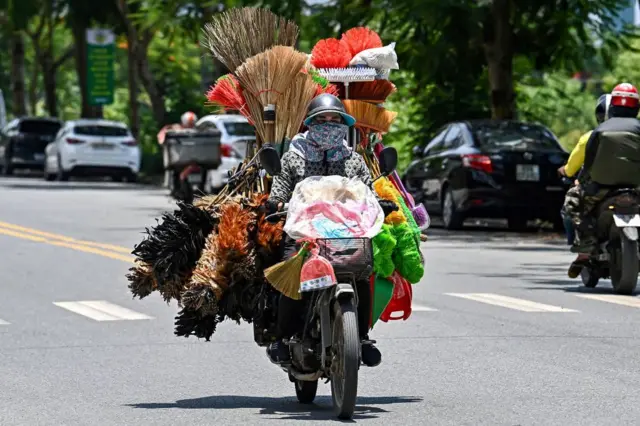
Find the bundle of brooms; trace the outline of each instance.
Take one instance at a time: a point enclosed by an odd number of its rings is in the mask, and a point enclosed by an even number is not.
[[[305,66],[308,56],[293,49],[299,28],[293,23],[275,15],[266,9],[243,8],[230,10],[216,16],[211,24],[205,27],[206,45],[219,60],[229,68],[232,73],[220,79],[207,95],[209,102],[225,108],[238,110],[249,119],[256,129],[258,142],[238,170],[234,170],[234,184],[226,186],[220,194],[198,198],[192,205],[179,203],[179,210],[163,215],[163,221],[147,231],[147,238],[135,248],[136,263],[128,277],[133,296],[143,298],[157,290],[167,302],[176,300],[181,310],[176,318],[175,335],[186,336],[192,335],[209,340],[218,323],[226,319],[252,321],[257,297],[264,285],[263,269],[275,263],[274,253],[282,238],[282,226],[266,222],[262,207],[266,200],[268,188],[264,179],[259,179],[259,169],[255,154],[263,142],[278,143],[295,135],[300,127],[309,103],[320,90],[337,88],[321,83]]]

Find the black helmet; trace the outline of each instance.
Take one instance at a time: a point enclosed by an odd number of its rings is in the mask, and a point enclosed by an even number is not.
[[[307,116],[304,122],[305,125],[309,125],[314,117],[320,114],[330,112],[340,114],[347,125],[352,126],[357,122],[351,115],[347,114],[345,107],[339,98],[330,94],[325,93],[319,95],[312,100],[308,108]]]
[[[603,94],[598,99],[595,111],[596,117],[598,124],[600,124],[609,118],[609,108],[611,100],[611,94]]]

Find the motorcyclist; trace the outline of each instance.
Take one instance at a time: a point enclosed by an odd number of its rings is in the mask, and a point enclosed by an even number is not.
[[[573,149],[567,161],[567,163],[558,169],[558,174],[566,178],[574,178],[581,169],[584,163],[585,151],[589,139],[593,130],[589,130],[580,137],[578,142]],[[568,242],[571,246],[575,240],[575,231],[572,221],[567,212],[567,208],[568,204],[579,205],[578,190],[575,185],[567,191],[561,214],[564,220]],[[611,94],[603,94],[598,99],[595,110],[595,114],[598,125],[606,120],[610,103]],[[577,186],[577,179],[573,183]]]
[[[198,118],[194,112],[188,111],[183,113],[181,117],[181,123],[177,123],[166,125],[161,129],[157,135],[158,144],[162,145],[164,143],[165,137],[167,131],[194,128],[196,122]]]
[[[571,265],[568,272],[569,277],[573,278],[577,277],[582,268],[596,249],[597,242],[594,219],[589,214],[594,207],[608,195],[611,189],[598,184],[590,175],[589,170],[595,159],[598,145],[600,141],[610,138],[614,140],[622,138],[629,139],[629,143],[636,144],[636,138],[640,138],[640,122],[636,119],[640,108],[640,98],[637,88],[628,83],[621,83],[614,88],[610,97],[610,105],[606,109],[606,99],[604,121],[591,133],[585,145],[584,152],[584,164],[577,183],[572,189],[571,195],[567,194],[567,199],[565,203],[565,210],[575,224],[577,237],[571,250],[579,255]]]
[[[326,176],[335,175],[359,179],[371,188],[372,182],[371,174],[362,156],[350,149],[346,141],[349,127],[354,125],[356,120],[348,114],[339,98],[329,94],[321,94],[312,100],[304,123],[309,130],[293,137],[289,150],[281,157],[281,173],[274,177],[268,204],[271,211],[276,211],[289,201],[296,184],[309,176]],[[291,299],[281,294],[278,306],[277,340],[270,345],[267,352],[273,363],[281,363],[290,360],[290,351],[284,340],[299,332],[302,325],[300,319],[303,315],[304,302]],[[368,333],[371,304],[371,294],[368,280],[356,283],[358,295],[358,314],[359,334],[362,341],[362,362],[369,367],[377,366],[381,361],[381,353],[368,338]],[[296,242],[286,235],[283,239],[283,258],[291,258],[297,251]],[[380,200],[380,204],[386,215],[397,209],[395,203]]]

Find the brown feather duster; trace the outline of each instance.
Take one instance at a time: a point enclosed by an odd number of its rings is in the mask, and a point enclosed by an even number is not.
[[[129,288],[134,297],[137,297],[141,299],[146,297],[159,288],[151,266],[136,259],[135,266],[129,269],[131,273],[126,276],[130,280]]]
[[[247,255],[249,250],[248,231],[250,224],[255,218],[255,213],[247,210],[237,203],[230,203],[225,205],[221,209],[220,222],[218,226],[217,250],[220,255],[236,258]]]
[[[216,244],[217,234],[214,232],[208,236],[206,244],[191,277],[189,284],[189,288],[200,285],[208,285],[214,293],[218,301],[221,297],[224,289],[218,282],[220,277],[215,273],[216,269],[217,256],[216,251],[217,247]]]

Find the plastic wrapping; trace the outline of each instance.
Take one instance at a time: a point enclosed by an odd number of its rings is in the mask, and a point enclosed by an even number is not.
[[[359,179],[351,179],[338,176],[316,176],[307,178],[296,185],[289,206],[284,231],[292,238],[296,240],[306,239],[341,238],[373,238],[381,231],[384,220],[384,214],[373,192]]]
[[[326,288],[337,284],[337,279],[332,265],[326,258],[319,256],[317,247],[316,249],[312,249],[311,255],[306,259],[301,271],[301,283],[300,292],[306,292]]]
[[[360,65],[366,65],[372,68],[383,70],[395,70],[399,69],[399,66],[395,49],[395,41],[386,46],[378,48],[367,49],[359,53],[351,60],[349,65],[353,66]]]

